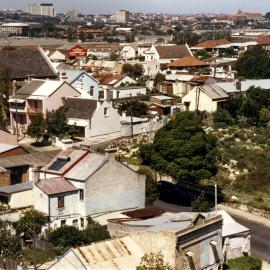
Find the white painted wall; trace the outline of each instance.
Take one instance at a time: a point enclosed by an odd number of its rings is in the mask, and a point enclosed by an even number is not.
[[[145,205],[145,176],[137,174],[113,158],[110,158],[106,164],[86,181],[86,213],[88,215],[113,211],[117,211],[132,208],[143,208]]]
[[[33,194],[32,192],[33,203],[34,209],[38,211],[48,215],[49,211],[49,200],[47,195],[42,191],[34,184],[33,187]]]
[[[200,92],[199,104],[198,109],[201,111],[206,111],[210,113],[214,112],[217,110],[217,106],[218,102],[216,101],[212,101],[212,99],[207,95],[201,91]],[[189,110],[191,111],[195,111],[196,107],[196,87],[195,87],[186,95],[182,98],[182,103],[186,102],[190,102]]]
[[[118,90],[117,88],[112,90],[113,92],[113,99],[121,98],[134,97],[138,96],[138,94],[146,95],[146,89],[145,87],[137,88],[130,88],[132,87],[125,89],[120,87]],[[119,92],[119,96],[118,94]]]
[[[11,209],[21,208],[28,207],[32,206],[33,204],[32,194],[32,190],[26,190],[28,191],[24,191],[12,194],[10,198],[9,205]]]
[[[126,45],[128,46],[124,46],[120,53],[121,58],[126,59],[124,60],[130,59],[134,59],[136,56],[136,51],[132,46]]]

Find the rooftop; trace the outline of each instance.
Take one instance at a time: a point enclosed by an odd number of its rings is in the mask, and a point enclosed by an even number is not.
[[[14,145],[2,143],[0,143],[0,153],[3,153],[14,149],[20,146],[17,145]]]
[[[74,192],[78,190],[75,186],[74,186],[68,181],[61,177],[57,177],[59,178],[53,178],[41,180],[34,184],[45,193],[48,195],[53,195],[65,193],[70,192]]]
[[[196,45],[193,47],[207,49],[212,49],[218,46],[223,45],[230,44],[230,42],[228,40],[224,39],[220,39],[216,40],[207,40]]]
[[[209,64],[194,57],[183,57],[183,58],[176,60],[170,63],[169,66],[171,68],[177,68],[192,67],[196,67],[209,66]]]
[[[171,59],[187,57],[192,56],[192,54],[187,45],[166,45],[164,46],[155,46],[156,49],[161,59]]]
[[[25,191],[30,190],[31,190],[33,186],[33,182],[28,182],[24,183],[18,184],[2,187],[0,187],[0,194],[4,194],[8,195]]]
[[[229,98],[229,95],[220,87],[215,84],[210,84],[206,85],[197,87],[204,93],[209,96],[212,100],[216,100],[225,99]]]

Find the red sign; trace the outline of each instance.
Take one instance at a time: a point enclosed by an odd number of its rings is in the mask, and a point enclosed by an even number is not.
[[[87,56],[87,54],[88,50],[80,45],[76,45],[69,50],[68,51],[69,58],[77,58],[77,57],[81,58],[82,57],[86,58]]]

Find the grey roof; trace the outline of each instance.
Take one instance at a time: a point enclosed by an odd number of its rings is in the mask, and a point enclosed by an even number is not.
[[[29,82],[28,82],[21,87],[17,92],[14,96],[10,98],[16,99],[20,99],[25,100],[35,92],[39,87],[45,83],[45,81],[39,80],[33,80]]]
[[[0,158],[0,166],[4,168],[10,168],[14,167],[27,165],[40,166],[44,166],[57,155],[60,151],[59,150],[55,150],[53,151],[39,152],[35,152],[27,154],[14,156]]]
[[[221,88],[215,84],[208,84],[210,85],[199,86],[199,89],[207,95],[213,100],[218,100],[223,99],[221,100],[229,98],[229,95]]]
[[[17,145],[14,145],[2,143],[0,143],[0,153],[2,153],[16,148],[20,146]]]
[[[94,153],[90,153],[86,156],[75,165],[68,173],[64,175],[65,178],[70,179],[85,181],[86,180],[94,173],[98,170],[105,164],[106,160],[106,159],[105,155]]]
[[[0,194],[4,194],[8,195],[12,194],[29,190],[31,190],[33,186],[33,182],[27,182],[25,183],[24,183],[13,185],[2,187],[0,189]]]
[[[241,81],[241,91],[243,92],[247,91],[250,87],[254,86],[255,87],[260,87],[263,89],[270,89],[270,79],[262,79],[260,80],[249,80]],[[239,92],[236,87],[236,81],[234,82],[226,82],[216,83],[217,87],[218,86],[228,93],[232,93]]]
[[[10,70],[10,79],[26,79],[30,75],[37,78],[56,78],[57,75],[54,70],[40,50],[36,49],[25,49],[21,50],[4,50],[0,51],[0,66],[7,66]]]
[[[68,118],[83,119],[88,119],[93,115],[97,108],[97,100],[90,99],[76,98],[67,98],[65,102],[65,107],[67,110],[67,116]]]

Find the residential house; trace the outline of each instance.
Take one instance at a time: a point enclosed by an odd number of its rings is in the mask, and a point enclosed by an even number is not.
[[[106,89],[110,89],[131,84],[137,84],[137,82],[133,79],[130,77],[126,75],[122,75],[106,74],[94,74],[93,77],[99,81],[102,88]]]
[[[2,187],[0,187],[0,205],[6,205],[12,210],[26,208],[33,206],[32,193],[33,182],[27,182],[25,183],[18,184]]]
[[[101,137],[113,138],[120,137],[120,116],[117,111],[112,105],[112,103],[106,100],[102,101],[90,99],[76,98],[67,98],[65,104],[67,110],[68,124],[74,127],[76,136],[83,138],[87,140],[96,138]]]
[[[159,61],[161,65],[162,64],[167,64],[174,60],[185,57],[192,57],[193,55],[187,44],[183,45],[163,45],[159,46],[153,45],[149,50],[145,52],[145,60],[148,61]]]
[[[213,54],[217,54],[218,50],[216,47],[222,45],[226,45],[231,43],[228,40],[224,39],[219,39],[217,40],[207,40],[202,42],[198,44],[193,47],[190,48],[192,52],[193,51],[204,50]]]
[[[33,80],[26,82],[23,87],[18,90],[15,94],[11,96],[9,100],[10,118],[10,124],[13,130],[14,134],[24,134],[27,128],[31,122],[34,116],[40,113],[45,117],[47,112],[55,110],[59,108],[64,105],[64,99],[68,97],[81,96],[81,93],[66,82],[53,80],[39,80],[33,79]]]
[[[47,54],[49,58],[52,62],[62,62],[66,61],[66,57],[67,59],[65,51],[57,50],[49,50],[51,51],[47,51]]]
[[[108,90],[108,97],[114,99],[124,99],[132,97],[136,97],[139,95],[146,95],[147,92],[145,87],[141,86],[120,86],[113,89]],[[105,96],[104,98],[106,98],[106,93]]]
[[[141,43],[139,44],[138,45],[138,56],[142,56],[145,57],[145,52],[149,50],[152,46],[152,43]]]
[[[58,227],[64,224],[78,226],[83,229],[87,216],[100,215],[105,215],[109,213],[124,210],[140,208],[144,207],[145,199],[145,176],[139,174],[120,162],[114,158],[113,154],[105,154],[93,153],[88,150],[72,148],[62,152],[41,169],[40,177],[44,179],[37,182],[33,190],[34,207],[38,210],[50,215],[52,226]],[[53,200],[49,208],[49,196]],[[41,191],[44,195],[43,197],[39,196]]]
[[[71,270],[82,269],[88,270],[92,269],[99,270],[105,269],[116,270],[122,269],[129,270],[136,270],[136,268],[140,263],[141,257],[144,255],[141,248],[135,242],[130,236],[126,236],[121,238],[103,241],[75,248],[72,248],[61,257],[52,265],[47,270],[54,270],[67,269]],[[98,250],[100,252],[95,252]]]
[[[9,144],[1,143],[0,141],[0,158],[6,157],[19,155],[28,154],[28,151],[24,148],[22,146],[15,144]]]
[[[229,95],[220,87],[215,84],[209,84],[211,85],[197,86],[195,87],[188,93],[182,98],[182,103],[186,106],[186,110],[195,111],[205,111],[211,113],[215,112],[222,103],[229,99]]]
[[[113,219],[108,221],[108,229],[110,234],[113,238],[130,236],[135,243],[141,248],[143,253],[147,254],[151,252],[162,252],[165,260],[173,267],[180,269],[186,269],[190,270],[197,269],[217,269],[223,263],[222,246],[222,216],[211,213],[210,214],[190,213],[166,213],[162,215],[152,218],[144,218],[140,219],[139,215],[135,218]]]
[[[68,55],[69,59],[81,59],[85,60],[87,58],[88,54],[88,49],[79,44],[78,44],[76,45],[75,45],[68,49]]]
[[[189,72],[189,73],[197,71],[201,69],[206,68],[210,66],[210,64],[200,60],[194,57],[184,57],[179,59],[178,59],[171,62],[168,66],[171,70],[188,70]]]
[[[0,50],[0,66],[4,67],[8,67],[10,70],[10,76],[9,74],[10,80],[23,81],[32,77],[40,79],[57,79],[57,72],[54,68],[50,60],[46,55],[44,51],[40,48],[38,49],[26,49],[4,50]]]
[[[157,95],[155,96],[151,96],[150,99],[150,105],[147,110],[149,112],[156,112],[160,115],[170,115],[172,112],[172,108],[175,104],[175,99],[171,97],[162,95]]]
[[[262,46],[262,48],[268,52],[270,52],[270,36],[260,36],[255,39],[255,40],[258,44]]]
[[[125,60],[125,61],[130,60],[136,58],[136,57],[138,53],[138,49],[136,45],[134,44],[128,44],[130,45],[126,45],[121,49],[120,54],[121,58]]]
[[[96,79],[88,73],[84,71],[76,70],[67,70],[62,72],[61,73],[61,79],[65,81],[69,84],[74,88],[78,90],[82,93],[82,97],[87,97],[91,98],[98,99],[99,95],[99,83],[97,79]],[[89,95],[83,95],[83,93],[87,93]]]
[[[40,167],[45,166],[55,155],[59,153],[58,149],[53,151],[39,152],[31,152],[27,154],[19,155],[4,157],[0,158],[0,187],[18,184],[36,180],[36,170]]]

